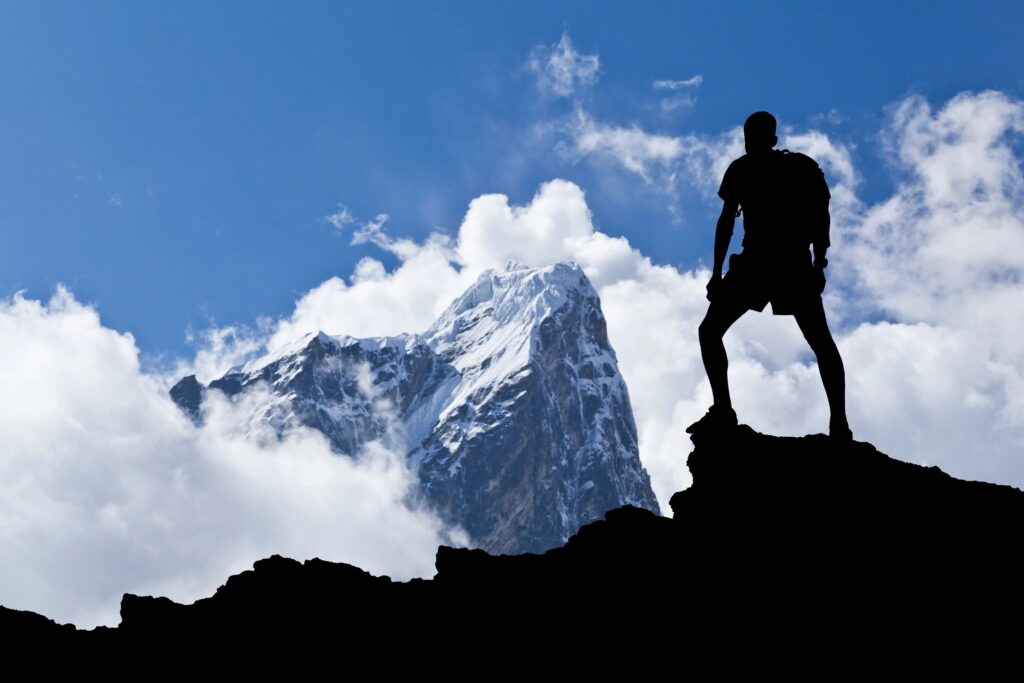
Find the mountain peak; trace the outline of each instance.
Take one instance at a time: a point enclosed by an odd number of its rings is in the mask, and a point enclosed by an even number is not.
[[[454,300],[424,335],[436,343],[450,340],[462,330],[467,319],[489,318],[495,325],[505,325],[515,321],[531,326],[561,306],[568,298],[570,291],[577,290],[587,297],[597,298],[596,292],[581,267],[573,262],[558,262],[544,267],[528,267],[510,260],[504,270],[488,269],[482,272],[474,283],[460,296]]]
[[[297,424],[321,430],[338,453],[354,455],[369,440],[397,435],[424,493],[444,521],[466,530],[473,544],[496,552],[533,552],[558,545],[583,524],[601,516],[606,510],[628,503],[656,512],[659,506],[639,456],[638,440],[628,393],[607,336],[599,298],[580,265],[568,262],[532,268],[510,260],[503,270],[487,269],[424,333],[368,338],[312,332],[209,383],[231,397],[262,381],[271,390],[273,411],[259,406],[251,419],[268,421],[281,433]],[[184,379],[171,394],[196,419],[204,387]],[[382,398],[394,408],[385,414],[378,406]]]

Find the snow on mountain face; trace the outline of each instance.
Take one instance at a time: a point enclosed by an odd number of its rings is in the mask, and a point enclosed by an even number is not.
[[[361,445],[378,438],[404,450],[419,478],[421,493],[444,520],[463,526],[476,546],[493,553],[540,552],[562,544],[585,523],[601,518],[606,510],[630,504],[658,512],[658,505],[638,455],[637,434],[627,391],[608,340],[598,297],[579,265],[567,263],[532,269],[510,261],[503,270],[488,270],[423,333],[368,339],[312,333],[258,360],[233,369],[205,388],[186,377],[172,391],[172,397],[198,421],[203,392],[217,388],[231,396],[264,382],[275,399],[252,416],[282,430],[297,423],[321,430],[339,453],[356,454]]]

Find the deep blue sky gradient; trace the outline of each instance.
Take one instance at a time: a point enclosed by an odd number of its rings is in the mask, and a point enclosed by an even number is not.
[[[515,204],[528,201],[541,182],[560,176],[580,184],[601,230],[626,237],[655,261],[688,267],[709,256],[717,207],[684,190],[682,222],[673,224],[665,196],[645,187],[640,179],[563,159],[550,148],[530,144],[529,127],[568,112],[569,103],[541,99],[525,63],[532,46],[556,43],[566,30],[580,52],[600,54],[601,79],[588,96],[588,107],[600,120],[665,133],[718,133],[741,123],[752,110],[769,109],[784,123],[807,128],[815,115],[837,109],[846,119],[823,129],[855,146],[864,199],[884,197],[893,179],[880,160],[878,137],[886,105],[915,92],[938,105],[962,90],[1000,89],[1020,97],[1024,91],[1024,3],[635,3],[590,3],[419,2],[397,3],[173,2],[5,3],[0,36],[0,296],[26,288],[28,297],[48,299],[58,281],[68,284],[79,299],[97,305],[105,325],[133,333],[145,353],[188,354],[185,330],[287,314],[297,296],[332,275],[346,275],[364,254],[394,263],[373,245],[353,245],[322,219],[342,202],[363,220],[386,211],[392,233],[420,239],[434,229],[454,234],[470,199],[486,192],[505,192]],[[702,74],[696,108],[667,117],[657,109],[652,80],[687,78]]]

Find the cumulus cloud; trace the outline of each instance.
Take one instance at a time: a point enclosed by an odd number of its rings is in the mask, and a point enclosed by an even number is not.
[[[544,92],[564,97],[571,96],[580,90],[595,84],[599,75],[599,57],[595,54],[582,54],[576,51],[568,34],[564,32],[558,43],[553,46],[538,45],[531,51],[527,64],[536,76],[538,87]]]
[[[193,426],[169,399],[162,382],[141,372],[134,338],[103,326],[95,310],[76,301],[62,286],[47,303],[26,299],[20,293],[0,303],[0,376],[5,390],[0,398],[0,531],[0,605],[37,611],[82,626],[117,623],[121,593],[156,594],[187,602],[208,595],[230,575],[273,553],[350,562],[369,570],[398,577],[432,576],[435,551],[447,533],[433,516],[408,502],[414,476],[405,468],[404,455],[378,441],[350,459],[333,453],[321,433],[298,428],[283,434],[253,433],[252,410],[264,397],[254,393],[233,402],[212,391],[203,428]]]
[[[573,260],[580,264],[597,288],[635,278],[652,267],[650,259],[631,246],[626,238],[610,235],[595,229],[592,213],[587,204],[584,191],[575,183],[560,178],[542,184],[529,203],[523,206],[511,205],[505,194],[483,195],[472,200],[460,226],[456,242],[460,266],[474,277],[485,268],[498,267],[511,258],[527,265],[542,265],[559,260]]]
[[[891,107],[884,132],[892,162],[903,176],[893,196],[867,209],[851,231],[846,262],[857,277],[861,295],[886,314],[901,321],[972,333],[976,338],[968,340],[988,369],[983,376],[996,375],[1001,379],[990,392],[964,391],[964,401],[990,404],[1000,418],[994,427],[1002,438],[1012,433],[1020,443],[1019,425],[1024,414],[1021,371],[1024,366],[1024,351],[1020,341],[1024,328],[1024,178],[1018,151],[1024,127],[1024,102],[999,92],[961,93],[936,110],[921,96],[912,96]]]
[[[190,359],[177,358],[172,370],[166,374],[169,382],[193,373],[203,384],[220,377],[232,367],[238,365],[258,354],[264,349],[267,337],[276,324],[269,318],[264,317],[257,320],[254,326],[231,325],[222,327],[212,326],[197,333],[189,329],[185,341],[196,348],[194,356]]]
[[[405,239],[399,249],[404,255],[400,267],[389,273],[381,262],[369,257],[360,260],[347,283],[342,277],[333,277],[300,297],[291,316],[278,324],[267,342],[267,348],[273,350],[293,341],[307,332],[319,330],[331,335],[344,334],[361,337],[371,337],[425,330],[443,310],[446,305],[469,284],[465,276],[452,267],[446,239],[436,238],[417,245]]]
[[[851,259],[869,295],[881,308],[900,319],[933,323],[948,322],[987,330],[1005,353],[1020,349],[1019,328],[1024,312],[1024,175],[1012,144],[1024,130],[1024,104],[1000,92],[962,93],[935,112],[922,97],[910,97],[891,109],[885,134],[893,160],[904,176],[893,197],[869,209],[856,227]]]

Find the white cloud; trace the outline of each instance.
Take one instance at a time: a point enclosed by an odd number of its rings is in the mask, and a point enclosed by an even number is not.
[[[691,109],[695,107],[697,102],[697,97],[687,93],[660,99],[661,110],[665,113],[669,113],[685,109]]]
[[[846,121],[847,117],[840,111],[836,108],[832,108],[827,113],[818,113],[811,116],[810,119],[811,124],[817,126],[821,126],[825,124],[838,125]]]
[[[347,226],[357,222],[355,217],[349,208],[340,204],[337,211],[322,218],[332,225],[336,230],[341,231]]]
[[[687,88],[695,88],[700,86],[703,81],[703,76],[698,74],[688,79],[682,80],[655,80],[652,84],[653,88],[657,90],[670,90],[674,91]]]
[[[178,359],[173,368],[167,375],[171,378],[177,379],[190,374],[195,374],[200,382],[205,384],[212,380],[220,377],[232,367],[241,364],[263,350],[266,343],[267,336],[275,325],[270,318],[260,318],[255,327],[235,326],[216,327],[212,326],[202,331],[198,336],[190,331],[185,338],[187,342],[196,347],[195,355],[190,360]]]
[[[472,200],[459,231],[457,250],[461,262],[475,274],[485,268],[499,267],[509,259],[514,259],[526,264],[545,263],[565,258],[570,254],[569,243],[588,238],[593,232],[591,215],[579,186],[564,180],[555,180],[543,185],[529,204],[523,207],[510,206],[507,196],[500,194],[483,195]]]
[[[620,165],[626,170],[639,176],[648,183],[670,191],[675,189],[681,163],[698,153],[700,142],[696,136],[673,136],[650,133],[635,125],[628,127],[605,124],[597,121],[582,109],[578,109],[565,127],[569,134],[568,144],[561,145],[559,149],[570,158],[577,159],[590,156]]]
[[[347,282],[338,276],[331,278],[301,297],[290,317],[279,322],[267,342],[268,349],[274,349],[293,341],[307,332],[320,330],[332,335],[345,334],[361,337],[383,336],[425,330],[449,302],[470,283],[451,265],[452,251],[444,236],[435,236],[420,244],[405,239],[388,242],[386,236],[381,236],[385,244],[389,244],[401,260],[401,266],[389,274],[380,261],[368,257],[361,260]]]
[[[660,99],[659,105],[663,113],[670,113],[681,110],[695,108],[697,101],[697,97],[691,93],[682,91],[698,88],[703,82],[703,76],[698,74],[690,78],[682,80],[656,80],[651,84],[655,90],[668,91],[671,95]]]
[[[581,54],[576,51],[568,34],[564,32],[558,43],[553,46],[537,45],[531,52],[527,64],[536,76],[538,86],[541,91],[564,97],[570,96],[596,82],[599,75],[599,57],[595,54]]]
[[[985,369],[978,377],[999,377],[990,393],[970,388],[969,378],[964,377],[963,395],[975,404],[991,406],[998,416],[991,438],[1007,438],[1008,430],[1019,443],[1024,406],[1022,387],[1024,316],[1024,176],[1017,151],[1024,128],[1024,102],[1001,92],[961,93],[936,110],[920,96],[909,97],[891,108],[885,134],[892,159],[904,176],[893,196],[865,210],[852,229],[844,264],[857,275],[861,297],[895,319],[968,334],[967,343]],[[991,435],[971,429],[971,437],[985,444]],[[941,364],[936,364],[935,375],[943,375]]]
[[[254,434],[247,418],[259,396],[245,396],[237,406],[211,392],[206,427],[197,430],[169,399],[161,381],[140,372],[134,338],[103,326],[95,310],[81,304],[62,286],[48,303],[25,299],[20,293],[0,304],[0,379],[5,389],[0,399],[0,513],[0,605],[33,610],[82,626],[116,623],[122,593],[161,594],[186,602],[208,595],[230,575],[273,553],[351,562],[370,571],[398,576],[432,576],[436,546],[443,541],[440,523],[426,512],[408,509],[403,501],[414,481],[401,456],[382,443],[374,443],[356,459],[336,456],[321,433],[296,429],[283,438]]]
[[[935,113],[922,97],[910,97],[891,110],[886,135],[891,153],[904,177],[893,197],[869,209],[856,227],[850,259],[868,294],[879,307],[900,319],[933,323],[947,322],[986,330],[1004,353],[1020,349],[1020,322],[1024,316],[1024,176],[1012,142],[1024,131],[1024,103],[997,92],[959,94]]]

